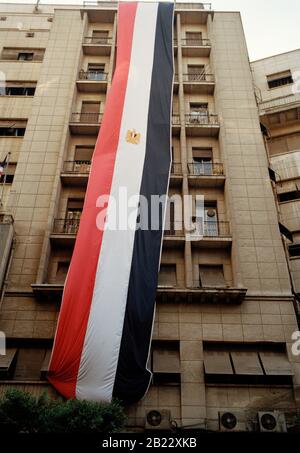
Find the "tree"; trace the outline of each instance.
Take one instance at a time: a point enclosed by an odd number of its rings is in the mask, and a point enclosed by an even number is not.
[[[50,399],[47,394],[43,394],[40,398],[36,398],[29,393],[13,389],[7,391],[0,401],[0,433],[76,433],[112,433],[119,432],[124,426],[126,419],[123,409],[120,403],[116,400],[109,404],[103,404],[94,402],[74,400],[65,401],[60,398],[56,400]]]

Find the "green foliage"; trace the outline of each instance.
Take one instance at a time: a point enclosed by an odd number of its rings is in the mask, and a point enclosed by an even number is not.
[[[114,401],[109,404],[102,404],[94,402],[74,400],[63,401],[62,399],[52,400],[45,394],[37,399],[29,393],[19,391],[14,389],[7,391],[5,395],[0,401],[0,433],[19,433],[21,432],[32,433],[112,433],[119,432],[124,426],[126,419],[122,407],[118,401]]]

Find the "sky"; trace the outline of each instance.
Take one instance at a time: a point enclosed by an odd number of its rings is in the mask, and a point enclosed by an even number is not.
[[[216,11],[239,11],[241,12],[249,53],[251,61],[277,54],[300,48],[300,0],[211,0],[212,8]],[[82,4],[82,0],[40,0],[40,4]],[[35,0],[0,0],[0,3],[35,3]],[[184,2],[186,0],[179,0]]]

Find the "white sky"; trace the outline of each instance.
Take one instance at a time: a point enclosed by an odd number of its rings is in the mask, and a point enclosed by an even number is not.
[[[280,53],[300,48],[300,0],[212,0],[212,6],[215,11],[241,11],[246,36],[250,59],[254,60]],[[41,0],[40,4],[82,4],[82,0]],[[35,3],[35,0],[0,0],[0,3]]]

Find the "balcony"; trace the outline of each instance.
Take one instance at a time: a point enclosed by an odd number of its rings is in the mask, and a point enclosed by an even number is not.
[[[170,187],[181,187],[183,178],[182,170],[182,166],[181,162],[172,162],[171,168],[170,183]]]
[[[200,73],[194,74],[196,73],[188,73],[183,75],[183,80],[184,92],[187,94],[206,94],[206,95],[214,93],[215,85],[215,79],[213,74]]]
[[[164,232],[164,240],[174,245],[180,241],[191,241],[194,246],[209,248],[226,248],[232,245],[232,237],[230,231],[230,226],[229,222],[223,221],[204,221],[200,218],[193,217],[190,229],[186,229],[183,221],[181,220],[172,222],[168,225],[166,225]]]
[[[111,51],[112,42],[112,38],[110,37],[84,37],[82,46],[83,48],[83,52],[85,55],[98,56],[109,56]]]
[[[98,133],[102,118],[102,114],[99,113],[79,112],[77,113],[72,113],[71,116],[69,126],[71,133],[77,135],[97,135]]]
[[[186,303],[209,304],[217,304],[238,305],[242,303],[245,298],[247,291],[245,288],[225,287],[224,288],[218,287],[213,288],[209,287],[206,288],[198,286],[196,282],[193,288],[164,287],[157,286],[156,301],[159,303]],[[60,303],[61,301],[64,285],[62,284],[53,284],[46,283],[42,284],[32,284],[31,286],[34,293],[38,300],[45,303],[48,302]]]
[[[91,164],[91,160],[77,160],[75,161],[65,161],[63,167],[61,174],[61,180],[63,185],[68,186],[68,185],[73,186],[86,186],[88,180]]]
[[[190,38],[185,38],[181,40],[182,51],[182,55],[186,57],[209,57],[211,50],[211,44],[209,39],[198,38],[194,39]]]
[[[80,11],[82,17],[85,12],[87,14],[89,23],[109,23],[113,24],[114,20],[114,17],[117,12],[118,6],[118,2],[110,1],[104,1],[91,0],[87,1],[83,1],[83,7]]]
[[[204,136],[217,137],[219,133],[220,126],[218,118],[218,115],[214,114],[210,114],[209,112],[194,112],[185,115],[185,119],[186,131],[187,135],[192,136]]]
[[[87,93],[98,92],[96,93],[102,92],[106,93],[107,87],[108,74],[100,71],[83,71],[79,71],[77,83],[76,81],[78,91]]]
[[[181,21],[182,24],[199,24],[203,25],[207,24],[207,20],[210,15],[213,17],[212,7],[211,3],[204,3],[200,2],[194,3],[188,2],[190,3],[179,3],[175,2],[175,13],[180,13]]]
[[[79,227],[80,219],[70,219],[64,218],[66,219],[54,219],[53,229],[51,234],[50,239],[53,244],[60,245],[69,246],[74,244]]]
[[[225,177],[223,168],[223,164],[214,162],[194,162],[192,163],[188,163],[188,169],[189,183],[190,187],[223,187],[225,182]]]
[[[193,232],[187,233],[187,240],[190,240],[195,247],[216,248],[226,248],[231,246],[232,242],[232,238],[230,230],[230,226],[229,222],[225,221],[204,221],[200,218],[193,217],[194,227]]]
[[[238,305],[242,303],[248,290],[244,288],[229,288],[231,287],[221,288],[218,287],[214,288],[210,287],[206,288],[198,286],[198,288],[196,283],[194,288],[182,288],[172,287],[168,288],[164,287],[158,287],[157,290],[156,301],[159,303],[186,303],[209,304],[215,304]]]

